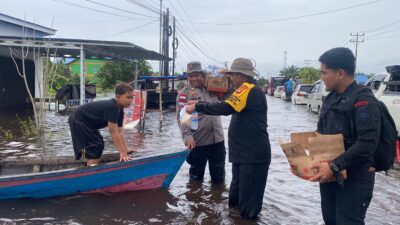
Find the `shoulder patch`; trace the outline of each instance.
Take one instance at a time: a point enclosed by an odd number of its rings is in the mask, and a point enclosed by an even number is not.
[[[354,107],[357,108],[362,106],[366,106],[369,105],[369,101],[364,101],[366,100],[362,101],[359,101],[355,103]]]
[[[368,107],[366,106],[361,106],[357,108],[356,113],[356,118],[359,120],[367,120],[369,118],[369,114]]]
[[[249,93],[251,89],[256,85],[253,84],[245,83],[232,93],[232,94],[225,102],[235,109],[235,111],[240,112],[246,107],[246,104]]]

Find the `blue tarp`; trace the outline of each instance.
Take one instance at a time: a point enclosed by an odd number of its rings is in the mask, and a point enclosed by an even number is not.
[[[187,78],[186,74],[181,74],[183,75],[175,76],[142,76],[141,79],[145,79],[146,81],[146,79],[155,80],[172,79],[185,79]]]
[[[357,83],[360,84],[365,84],[368,80],[368,76],[364,74],[357,74],[355,78]]]

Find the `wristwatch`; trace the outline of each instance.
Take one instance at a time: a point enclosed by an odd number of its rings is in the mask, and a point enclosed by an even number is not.
[[[329,164],[330,169],[334,172],[332,173],[336,173],[340,172],[339,168],[338,167],[335,163],[331,162]]]
[[[343,188],[344,186],[344,179],[341,173],[340,172],[339,168],[335,163],[331,162],[329,164],[330,169],[332,170],[337,182],[339,185],[339,186]]]

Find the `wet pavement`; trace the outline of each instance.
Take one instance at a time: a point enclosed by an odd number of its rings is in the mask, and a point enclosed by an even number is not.
[[[323,224],[320,209],[320,201],[318,184],[305,181],[293,176],[289,170],[289,165],[277,142],[278,138],[289,139],[289,134],[294,131],[304,131],[315,130],[318,118],[316,114],[308,113],[304,106],[296,106],[273,97],[268,97],[268,127],[272,148],[272,158],[262,212],[256,221],[243,220],[236,209],[229,209],[228,204],[228,190],[231,179],[231,163],[226,164],[227,175],[225,185],[211,185],[208,172],[203,183],[189,182],[188,171],[189,166],[185,163],[168,189],[112,194],[95,194],[46,199],[32,199],[0,201],[0,224],[186,224]],[[0,139],[0,157],[4,158],[21,157],[34,157],[58,155],[72,155],[72,150],[70,137],[66,116],[50,113],[48,119],[46,136],[46,142],[42,143],[36,139],[18,138],[10,142]],[[180,139],[180,133],[177,127],[174,113],[168,113],[164,116],[163,127],[159,130],[158,113],[148,113],[145,132],[129,131],[124,134],[130,138],[128,145],[130,149],[137,150],[136,157],[174,151],[185,148]],[[400,179],[392,176],[377,174],[373,200],[367,214],[366,224],[400,224]],[[13,115],[0,114],[1,126],[12,129],[17,133],[16,124],[11,122]],[[106,131],[103,131],[106,142],[106,152],[115,152]],[[226,136],[230,117],[222,117],[224,130]]]

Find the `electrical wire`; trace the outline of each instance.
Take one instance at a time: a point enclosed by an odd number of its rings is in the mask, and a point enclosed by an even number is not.
[[[85,9],[106,14],[123,18],[132,19],[136,19],[128,16],[125,16],[118,14],[101,10],[86,6],[70,2],[67,2],[63,0],[52,0],[52,1],[63,4],[73,6],[78,8]]]
[[[120,11],[133,14],[142,16],[152,18],[158,18],[156,17],[147,15],[131,11],[123,9],[118,8],[111,6],[101,3],[91,0],[85,0],[85,1],[98,5],[109,8]]]
[[[211,25],[226,26],[245,25],[258,24],[279,22],[288,21],[312,17],[339,12],[356,8],[366,6],[380,2],[385,1],[383,0],[373,0],[375,1],[371,1],[353,5],[351,6],[339,8],[331,10],[323,11],[321,12],[308,14],[297,16],[283,18],[273,19],[266,19],[254,21],[239,22],[231,23],[225,22],[227,23],[200,22],[194,22],[198,24]]]
[[[100,36],[94,38],[102,38],[112,36],[116,36],[121,34],[130,32],[145,27],[158,21],[160,20],[157,19],[152,21],[151,21],[147,23],[130,29],[114,33]]]

